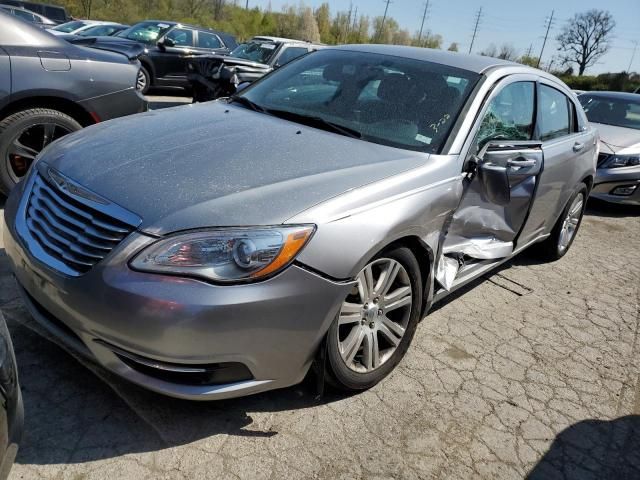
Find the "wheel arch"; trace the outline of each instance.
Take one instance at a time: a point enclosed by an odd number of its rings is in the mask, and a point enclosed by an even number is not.
[[[144,57],[139,58],[139,59],[141,66],[145,68],[149,74],[149,85],[151,86],[155,85],[156,81],[156,75],[155,68],[151,60],[145,57]]]
[[[34,108],[47,108],[59,111],[70,116],[84,127],[97,123],[89,112],[77,103],[65,98],[53,96],[33,96],[31,97],[24,97],[16,100],[3,107],[0,111],[0,120],[8,116],[17,112]]]

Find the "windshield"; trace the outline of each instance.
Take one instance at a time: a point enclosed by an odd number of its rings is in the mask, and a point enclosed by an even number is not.
[[[251,42],[244,43],[235,48],[230,55],[234,57],[248,60],[260,63],[267,64],[277,48],[277,44],[272,42],[263,42],[249,41]]]
[[[52,30],[61,31],[59,32],[69,33],[81,28],[86,25],[86,23],[82,21],[72,21],[63,24],[56,27],[52,28]]]
[[[590,122],[599,123],[635,129],[640,130],[640,95],[637,100],[624,98],[610,97],[599,95],[582,94],[578,97]]]
[[[141,22],[116,34],[116,36],[125,38],[148,44],[154,44],[158,38],[162,36],[162,35],[173,26],[162,22]]]
[[[257,82],[242,93],[245,105],[250,101],[253,109],[367,141],[412,150],[433,153],[439,152],[479,76],[472,72],[435,63],[379,54],[328,49],[312,53],[281,68]]]

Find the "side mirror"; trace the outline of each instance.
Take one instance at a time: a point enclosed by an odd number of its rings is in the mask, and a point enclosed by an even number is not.
[[[238,93],[247,88],[247,87],[251,85],[251,82],[246,81],[244,82],[239,83],[236,88],[236,93]]]
[[[158,40],[157,45],[160,48],[164,50],[165,47],[173,47],[175,46],[175,42],[170,38],[165,38]]]

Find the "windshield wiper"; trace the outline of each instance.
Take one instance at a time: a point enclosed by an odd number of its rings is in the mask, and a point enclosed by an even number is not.
[[[353,138],[362,138],[362,133],[359,131],[348,127],[331,122],[321,117],[302,114],[285,110],[269,109],[265,109],[266,113],[282,118],[297,121],[306,125],[330,131]]]
[[[230,96],[231,102],[238,103],[247,107],[253,110],[261,113],[265,113],[266,111],[264,108],[243,96],[235,95]]]

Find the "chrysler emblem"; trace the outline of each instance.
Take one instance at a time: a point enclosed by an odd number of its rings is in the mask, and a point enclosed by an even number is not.
[[[59,189],[73,196],[82,198],[87,200],[105,205],[111,203],[106,200],[86,189],[78,185],[52,168],[48,168],[47,172],[49,177],[56,185]]]

